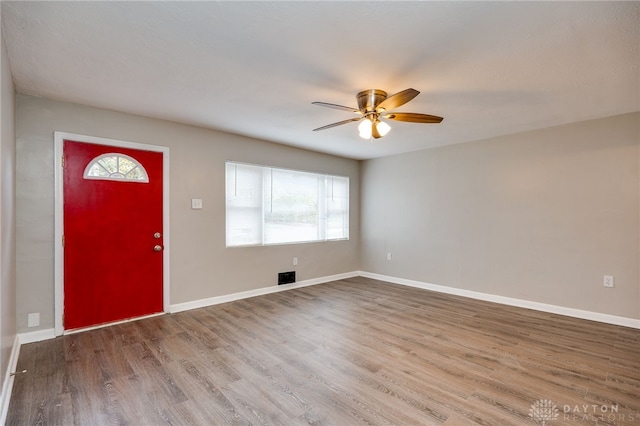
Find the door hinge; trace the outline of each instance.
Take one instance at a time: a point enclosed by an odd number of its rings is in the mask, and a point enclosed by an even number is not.
[[[62,247],[66,246],[65,245],[65,235],[63,235],[62,238]]]
[[[65,159],[64,155],[62,155],[61,160],[61,164],[64,169],[65,166]]]

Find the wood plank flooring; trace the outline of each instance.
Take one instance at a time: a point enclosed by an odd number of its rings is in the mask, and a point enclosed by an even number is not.
[[[640,331],[405,287],[363,278],[354,278],[74,334],[22,346],[17,369],[28,373],[16,376],[8,416],[7,425],[216,425],[239,424],[287,425],[476,425],[561,425],[640,425]],[[557,411],[531,412],[533,404],[555,403]]]

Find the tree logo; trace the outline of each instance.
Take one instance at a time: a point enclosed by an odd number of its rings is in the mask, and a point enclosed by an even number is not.
[[[559,419],[559,412],[556,404],[551,400],[544,399],[540,399],[533,404],[531,406],[529,415],[535,422],[541,424],[542,426],[546,426],[548,422]]]

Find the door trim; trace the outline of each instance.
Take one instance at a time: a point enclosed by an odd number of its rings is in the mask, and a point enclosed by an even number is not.
[[[64,214],[63,205],[64,197],[62,160],[64,140],[67,139],[81,142],[157,152],[161,152],[163,156],[163,236],[164,243],[163,258],[163,312],[169,312],[170,302],[170,239],[169,167],[169,147],[146,144],[83,135],[64,132],[54,131],[54,183],[55,187],[54,216],[54,329],[56,337],[65,333],[63,321],[64,303],[64,252],[62,244],[64,225]]]

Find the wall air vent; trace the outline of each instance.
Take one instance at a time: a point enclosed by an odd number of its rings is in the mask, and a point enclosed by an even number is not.
[[[296,272],[294,271],[288,271],[290,272],[286,272],[278,273],[278,285],[287,284],[296,282]]]

